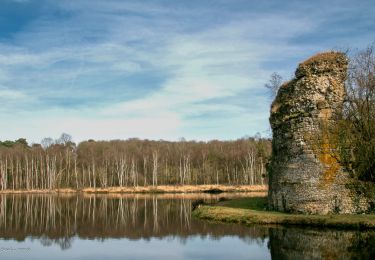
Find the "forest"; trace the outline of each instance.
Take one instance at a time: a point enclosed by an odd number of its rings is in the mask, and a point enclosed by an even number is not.
[[[267,183],[266,170],[266,165],[271,152],[271,140],[257,137],[245,138],[232,141],[217,141],[201,142],[181,140],[177,142],[130,139],[126,140],[96,141],[92,140],[84,141],[76,145],[69,134],[62,134],[59,139],[44,138],[40,144],[29,145],[27,141],[22,138],[15,141],[6,141],[0,142],[0,190],[25,190],[71,188],[75,189],[90,188],[125,187],[168,185],[198,185],[202,184],[247,185],[263,184]]]

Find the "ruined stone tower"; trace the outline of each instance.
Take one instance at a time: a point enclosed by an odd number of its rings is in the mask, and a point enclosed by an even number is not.
[[[271,108],[270,121],[273,133],[273,148],[270,166],[269,191],[268,199],[270,208],[275,210],[297,212],[313,214],[348,213],[363,212],[366,208],[366,201],[347,188],[350,181],[349,174],[343,170],[337,159],[337,152],[328,135],[327,129],[335,123],[335,118],[341,110],[345,95],[344,83],[346,78],[348,63],[345,55],[337,52],[327,52],[315,55],[299,65],[295,73],[295,78],[281,86]]]

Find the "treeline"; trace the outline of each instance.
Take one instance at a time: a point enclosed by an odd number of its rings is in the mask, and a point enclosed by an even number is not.
[[[30,146],[24,138],[13,141],[0,142],[0,190],[10,189],[14,190],[25,189],[29,190],[38,189],[73,188],[77,189],[86,188],[96,188],[136,186],[219,184],[238,185],[266,184],[266,174],[265,167],[271,151],[270,140],[258,138],[245,138],[234,141],[214,141],[206,142],[184,141],[175,142],[132,139],[127,140],[97,141],[91,140],[82,142],[76,145],[68,134],[63,134],[59,139],[55,140],[48,138],[42,140],[41,144],[34,144]]]

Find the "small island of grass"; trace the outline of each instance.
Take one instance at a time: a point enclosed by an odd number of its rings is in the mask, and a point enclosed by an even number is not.
[[[238,223],[248,225],[260,224],[265,225],[298,225],[335,228],[352,229],[369,229],[375,228],[375,214],[362,214],[358,215],[352,214],[330,215],[317,215],[295,214],[272,211],[267,210],[267,197],[253,197],[251,198],[242,198],[223,201],[210,205],[201,205],[192,212],[194,217],[206,220],[231,223]]]

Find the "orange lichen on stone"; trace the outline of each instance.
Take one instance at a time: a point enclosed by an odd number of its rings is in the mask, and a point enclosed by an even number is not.
[[[305,139],[310,141],[306,142],[311,146],[311,148],[316,157],[324,167],[324,171],[321,177],[321,185],[323,186],[327,184],[331,184],[334,180],[340,169],[340,165],[338,160],[338,156],[335,151],[336,151],[335,145],[330,141],[329,135],[327,130],[325,126],[327,124],[323,122],[324,127],[322,127],[320,135],[315,135],[315,136],[310,133],[305,134]]]
[[[318,157],[320,161],[326,168],[322,176],[323,180],[323,184],[329,184],[333,182],[340,169],[340,165],[338,161],[337,156],[336,154],[333,154],[336,149],[332,146],[335,146],[328,141],[328,136],[325,132],[323,135],[323,143],[319,152]]]
[[[331,117],[332,115],[332,110],[330,109],[321,109],[319,113],[319,117],[323,119],[327,119]]]

